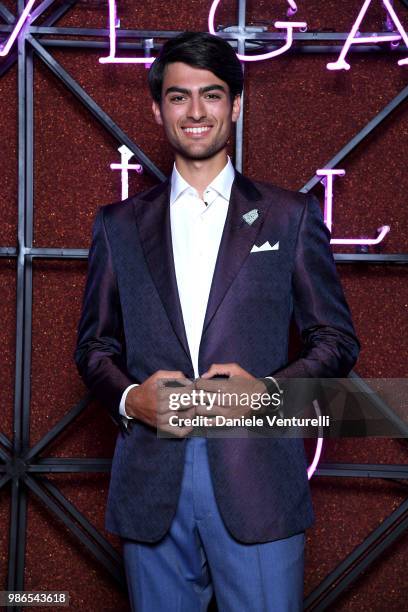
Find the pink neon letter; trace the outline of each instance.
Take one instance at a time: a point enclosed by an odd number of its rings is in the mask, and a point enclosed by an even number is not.
[[[129,161],[133,155],[133,153],[126,145],[122,145],[118,150],[121,155],[121,163],[113,163],[109,165],[112,170],[121,170],[121,195],[123,201],[128,197],[128,170],[135,170],[139,173],[142,173],[143,167],[139,164],[128,164]]]
[[[324,221],[331,233],[332,230],[333,208],[333,184],[334,176],[345,176],[345,169],[318,169],[315,175],[323,177],[321,181],[324,186],[325,191]],[[364,238],[346,238],[332,239],[330,240],[331,244],[358,245],[376,245],[381,242],[390,230],[390,226],[384,225],[377,229],[378,236],[374,239]]]
[[[402,38],[406,46],[408,46],[408,36],[404,29],[389,0],[381,0],[385,7],[399,34],[390,34],[371,36],[359,36],[358,29],[372,1],[373,0],[365,0],[357,18],[348,36],[337,61],[328,63],[326,67],[330,70],[350,70],[350,65],[345,61],[345,57],[349,49],[352,44],[371,44],[379,42],[398,41]],[[408,64],[408,57],[398,61],[398,65],[404,65]]]
[[[293,28],[306,28],[307,24],[304,22],[282,22],[278,21],[274,23],[275,28],[286,28],[286,43],[281,48],[267,53],[256,55],[247,55],[237,54],[237,57],[242,61],[256,61],[268,59],[284,53],[291,47],[293,40]],[[220,0],[214,0],[210,9],[208,21],[208,28],[210,33],[216,35],[214,24],[215,13],[220,2]],[[289,2],[291,8],[293,9],[293,4],[296,8],[295,2]]]
[[[322,429],[319,425],[319,436],[317,439],[317,443],[315,452],[314,457],[310,465],[307,470],[308,477],[309,481],[316,470],[321,455],[323,443]],[[317,417],[321,416],[320,408],[317,400],[314,400],[313,403]]]
[[[124,64],[126,63],[143,64],[147,67],[153,63],[155,58],[125,57],[116,57],[116,33],[117,21],[116,0],[108,0],[109,10],[109,38],[110,48],[108,56],[99,58],[100,63],[120,63]]]
[[[29,0],[23,11],[20,16],[15,25],[14,28],[5,44],[0,45],[0,57],[6,56],[9,52],[13,44],[21,30],[25,21],[29,23],[30,19],[29,13],[35,1],[36,0]]]

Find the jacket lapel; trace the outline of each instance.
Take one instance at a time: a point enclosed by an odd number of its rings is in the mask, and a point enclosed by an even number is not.
[[[188,357],[191,360],[183,319],[176,278],[171,237],[170,212],[169,202],[170,194],[170,178],[167,179],[150,191],[144,196],[134,202],[134,209],[139,233],[143,250],[151,275],[169,319],[176,334]]]
[[[203,336],[233,281],[250,252],[253,245],[262,226],[268,205],[263,199],[259,191],[251,181],[236,170],[235,177],[232,187],[229,206],[215,267],[203,328]],[[250,224],[244,220],[242,215],[255,210],[258,217]]]

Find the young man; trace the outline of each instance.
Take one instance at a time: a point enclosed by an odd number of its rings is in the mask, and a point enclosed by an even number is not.
[[[241,66],[230,44],[210,34],[185,33],[167,42],[150,69],[149,78],[155,120],[162,126],[174,152],[175,162],[171,176],[163,184],[121,202],[99,208],[96,215],[75,358],[79,372],[87,385],[105,404],[120,427],[113,459],[105,528],[121,536],[132,610],[162,612],[205,610],[214,590],[219,611],[246,610],[276,612],[302,610],[303,591],[303,552],[305,531],[314,521],[302,439],[221,436],[187,437],[192,426],[174,428],[169,425],[169,394],[177,389],[164,384],[162,379],[174,379],[187,390],[198,389],[215,392],[221,381],[213,378],[224,375],[223,390],[239,387],[250,393],[266,390],[260,377],[345,377],[356,361],[359,346],[334,264],[326,228],[316,198],[248,179],[234,169],[225,151],[232,126],[239,118],[243,76]],[[288,365],[288,333],[292,313],[305,344],[299,358]],[[228,416],[246,415],[248,408],[220,403],[211,413]],[[207,408],[189,403],[182,416],[207,415]],[[160,437],[157,431],[174,433],[172,437]]]

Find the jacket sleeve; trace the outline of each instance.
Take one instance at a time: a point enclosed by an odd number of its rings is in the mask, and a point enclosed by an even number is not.
[[[272,375],[276,378],[307,378],[311,377],[326,378],[337,378],[346,377],[356,362],[360,347],[353,325],[349,308],[344,296],[330,244],[330,233],[324,222],[319,203],[315,196],[309,195],[303,211],[297,238],[294,267],[292,280],[294,319],[301,335],[303,348],[297,359]]]
[[[120,400],[125,389],[136,381],[131,379],[126,372],[124,353],[124,339],[122,317],[117,282],[112,260],[112,256],[104,221],[104,206],[99,206],[93,223],[91,247],[89,251],[87,276],[82,305],[82,310],[77,330],[77,339],[74,358],[79,374],[90,391],[108,410],[112,418],[123,432],[127,431],[119,411]]]

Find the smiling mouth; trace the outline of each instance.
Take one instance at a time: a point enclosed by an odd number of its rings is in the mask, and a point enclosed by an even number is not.
[[[212,126],[202,126],[198,127],[184,127],[182,128],[183,132],[189,135],[193,135],[193,136],[206,134],[211,130]]]

